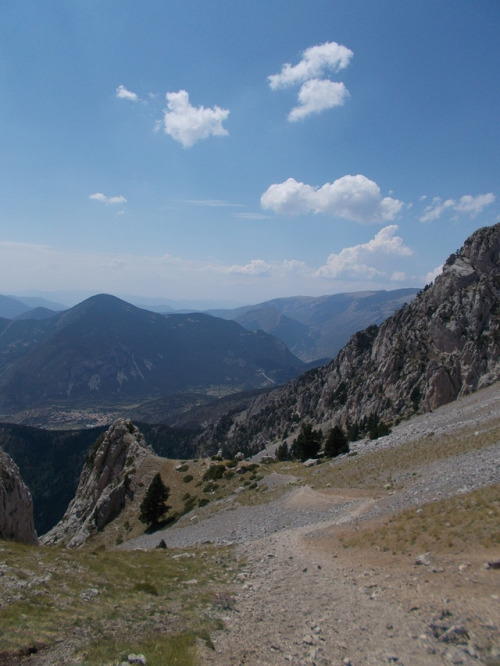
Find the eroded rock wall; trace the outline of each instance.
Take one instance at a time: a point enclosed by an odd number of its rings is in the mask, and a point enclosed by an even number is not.
[[[82,471],[76,494],[61,521],[40,540],[47,545],[62,544],[72,548],[78,547],[84,544],[90,536],[101,530],[122,511],[127,501],[134,496],[136,471],[145,457],[153,453],[139,429],[129,420],[118,419],[96,443],[88,456]]]
[[[32,497],[28,488],[22,479],[17,466],[9,455],[0,449],[0,539],[13,540],[29,544],[38,544],[38,540],[34,525]]]

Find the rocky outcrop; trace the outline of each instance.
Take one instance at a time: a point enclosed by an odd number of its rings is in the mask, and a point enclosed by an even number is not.
[[[122,511],[127,501],[133,498],[135,489],[135,478],[138,467],[146,456],[153,453],[138,428],[130,420],[118,419],[97,441],[88,456],[82,471],[76,494],[61,521],[40,540],[46,545],[62,544],[72,548],[78,547],[85,543],[91,535],[101,530]]]
[[[224,424],[226,448],[233,450],[257,451],[269,442],[292,432],[301,420],[306,419],[319,423],[349,425],[362,423],[374,417],[384,421],[391,421],[431,410],[500,379],[500,268],[499,261],[500,239],[500,224],[477,230],[458,252],[450,256],[435,283],[423,289],[410,304],[403,307],[379,327],[373,326],[355,334],[334,360],[326,366],[309,372],[268,394],[255,399],[244,412],[224,417],[200,438],[200,444],[208,453],[213,451],[212,433],[217,432],[220,443],[221,425]]]
[[[18,467],[10,457],[4,451],[0,450],[0,539],[13,540],[29,544],[38,544],[38,540],[34,525],[32,497],[29,490],[21,478]]]

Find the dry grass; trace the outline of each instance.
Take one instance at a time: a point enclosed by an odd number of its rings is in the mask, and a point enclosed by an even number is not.
[[[459,550],[473,548],[492,548],[500,545],[500,483],[446,499],[429,503],[418,509],[413,508],[386,519],[375,527],[362,528],[354,533],[342,536],[340,542],[344,548],[374,548],[380,551],[395,554],[410,554],[431,550]]]
[[[193,663],[193,647],[197,637],[209,639],[209,632],[220,626],[206,614],[213,601],[232,581],[238,564],[228,549],[191,549],[144,552],[73,551],[53,548],[29,547],[9,542],[0,542],[0,663],[9,663],[8,657],[37,645],[52,645],[63,637],[85,637],[81,655],[84,663],[115,663],[131,652],[142,652],[147,656],[148,664]],[[181,661],[172,660],[171,654],[184,655]]]

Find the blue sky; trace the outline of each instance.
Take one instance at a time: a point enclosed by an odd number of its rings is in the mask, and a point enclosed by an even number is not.
[[[165,300],[252,303],[280,296],[307,295],[425,285],[447,257],[476,229],[500,220],[499,191],[500,45],[500,3],[496,0],[214,0],[5,0],[0,7],[0,294],[21,294],[59,291],[157,297]]]

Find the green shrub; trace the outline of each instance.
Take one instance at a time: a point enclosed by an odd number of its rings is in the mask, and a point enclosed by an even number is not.
[[[148,581],[144,581],[134,584],[134,590],[140,592],[144,592],[153,596],[159,596],[158,590],[153,584]]]
[[[188,474],[183,477],[183,481],[184,483],[188,483],[192,481],[194,477],[193,476],[192,474]]]
[[[222,478],[227,467],[223,464],[217,464],[215,465],[211,465],[205,472],[202,478],[203,481],[207,481],[211,480],[214,481],[218,480]]]
[[[183,513],[187,513],[192,510],[195,506],[196,502],[196,500],[194,497],[190,497],[186,502],[185,500]]]

